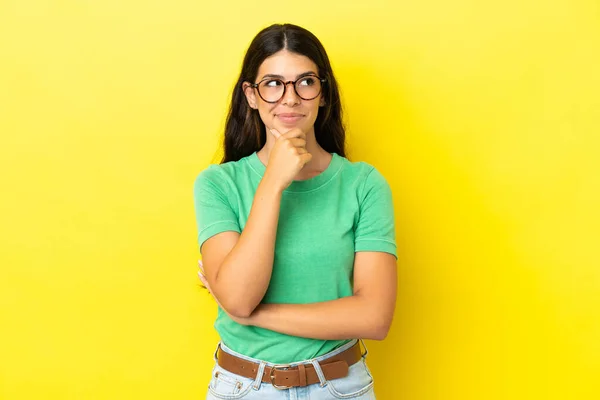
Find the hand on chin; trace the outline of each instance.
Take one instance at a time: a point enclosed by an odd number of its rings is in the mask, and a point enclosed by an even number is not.
[[[291,121],[287,122],[275,116],[272,123],[273,126],[266,128],[271,129],[276,129],[279,133],[284,134],[292,129],[296,128],[300,128],[301,130],[306,131],[302,125],[302,120]]]

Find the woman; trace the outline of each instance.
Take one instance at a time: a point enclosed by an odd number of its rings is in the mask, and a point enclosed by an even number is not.
[[[363,162],[351,162],[345,158],[345,139],[338,88],[325,49],[313,34],[297,25],[271,25],[257,34],[245,55],[241,73],[234,90],[225,130],[225,155],[220,165],[211,165],[199,174],[193,187],[202,264],[199,276],[220,305],[215,327],[221,339],[215,354],[215,363],[207,399],[302,399],[330,399],[339,398],[374,399],[373,381],[359,339],[383,340],[391,326],[396,294],[396,251],[392,197],[390,188],[383,176],[372,166]]]

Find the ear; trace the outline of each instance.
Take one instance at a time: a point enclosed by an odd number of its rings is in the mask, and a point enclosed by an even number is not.
[[[248,82],[243,82],[243,90],[249,105],[252,109],[257,109],[257,105],[256,94],[254,90]]]
[[[319,107],[322,107],[326,105],[326,104],[325,100],[323,96],[321,96],[319,103]]]

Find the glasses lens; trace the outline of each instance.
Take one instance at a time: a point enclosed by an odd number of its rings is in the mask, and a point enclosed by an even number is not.
[[[258,90],[260,95],[265,101],[270,102],[275,102],[279,100],[282,96],[284,91],[284,83],[280,80],[274,79],[261,81],[258,86]]]
[[[268,102],[276,102],[280,100],[284,93],[285,89],[285,83],[278,79],[268,79],[260,82],[258,86],[258,90],[261,97],[264,100]],[[297,80],[295,86],[296,92],[300,98],[307,100],[311,100],[317,97],[321,91],[321,82],[319,78],[315,76],[307,76]]]
[[[317,77],[313,76],[309,76],[299,79],[296,83],[296,89],[297,93],[302,99],[309,100],[313,99],[317,97],[321,91],[321,81]]]

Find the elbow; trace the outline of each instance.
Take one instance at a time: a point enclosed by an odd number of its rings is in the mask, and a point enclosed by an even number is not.
[[[249,318],[253,311],[248,308],[244,308],[240,307],[240,308],[229,309],[226,311],[234,317],[239,318]]]
[[[226,312],[232,316],[238,318],[249,318],[256,308],[258,304],[254,305],[251,304],[247,301],[234,301],[227,304],[223,304],[223,307]]]
[[[387,337],[389,330],[390,329],[379,329],[375,331],[374,330],[371,340],[382,341]]]
[[[217,299],[221,307],[225,312],[233,317],[240,318],[247,318],[253,313],[262,298],[257,301],[253,300],[247,293],[229,289],[218,293]]]
[[[391,327],[391,322],[392,322],[391,318],[381,318],[380,320],[372,324],[372,328],[370,334],[371,337],[367,339],[381,341],[387,337]]]

